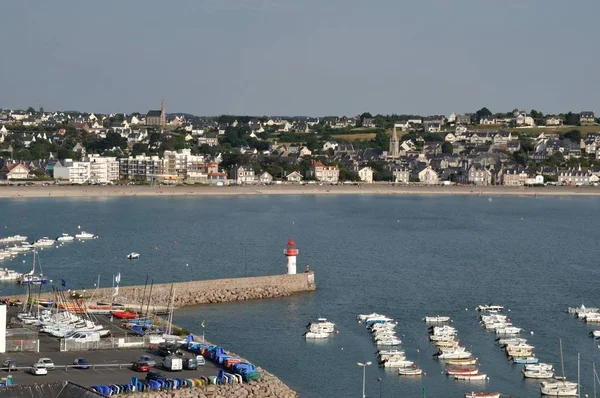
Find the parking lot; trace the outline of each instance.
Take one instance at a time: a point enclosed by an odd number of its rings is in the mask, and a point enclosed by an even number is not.
[[[130,382],[132,377],[145,378],[145,373],[139,373],[131,370],[130,365],[142,355],[149,355],[153,357],[157,364],[155,369],[168,376],[184,378],[193,378],[201,376],[216,376],[219,370],[217,366],[207,361],[205,365],[199,366],[197,370],[185,370],[178,372],[171,372],[161,368],[162,358],[153,351],[135,349],[137,350],[117,350],[74,352],[56,352],[24,353],[11,353],[0,356],[2,362],[8,357],[16,360],[18,368],[27,367],[41,358],[48,357],[53,360],[56,369],[48,372],[48,375],[35,376],[24,369],[10,372],[15,384],[29,384],[47,381],[56,381],[69,380],[82,385],[87,386],[98,384],[121,384]],[[69,368],[65,369],[65,365],[71,365],[77,357],[84,357],[90,362],[90,369],[79,369]],[[1,370],[0,375],[2,378],[10,373]]]
[[[205,365],[199,366],[197,370],[183,370],[179,372],[172,372],[162,369],[161,365],[163,358],[155,351],[147,349],[121,349],[60,352],[60,338],[43,333],[39,333],[39,353],[33,352],[10,352],[6,354],[0,354],[0,364],[8,358],[14,359],[19,370],[8,372],[0,370],[0,377],[4,377],[8,374],[12,375],[14,384],[29,384],[50,381],[58,381],[69,380],[82,385],[87,386],[98,384],[122,384],[130,382],[132,377],[145,378],[145,373],[139,373],[132,370],[130,365],[142,355],[150,355],[157,363],[155,369],[168,376],[184,378],[193,378],[201,376],[216,376],[219,370],[217,366],[207,361]],[[110,330],[112,338],[116,338],[135,335],[121,325],[125,321],[104,315],[96,316],[95,322],[101,324],[104,329]],[[33,375],[27,369],[41,358],[50,358],[54,363],[56,368],[45,375]],[[86,358],[90,365],[90,369],[76,369],[68,366],[78,357]],[[16,318],[18,307],[9,307],[8,318]],[[38,328],[24,325],[13,325],[17,327],[25,327],[32,330],[38,330]]]

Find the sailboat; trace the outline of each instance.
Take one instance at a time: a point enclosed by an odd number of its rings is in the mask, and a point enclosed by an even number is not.
[[[556,379],[548,382],[542,382],[540,389],[542,395],[551,396],[578,396],[578,389],[579,383],[575,383],[566,381],[564,374],[564,366],[562,346],[562,338],[559,341],[562,377]]]
[[[34,249],[33,256],[33,263],[32,270],[28,273],[24,274],[19,278],[17,279],[17,283],[22,284],[43,284],[47,283],[48,279],[44,277],[41,272],[39,276],[35,274],[36,258],[36,252]],[[41,262],[40,264],[40,271],[41,269]]]

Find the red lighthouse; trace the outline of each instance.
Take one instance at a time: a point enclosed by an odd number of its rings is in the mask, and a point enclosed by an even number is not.
[[[287,267],[288,271],[287,274],[296,274],[296,258],[299,252],[299,250],[295,247],[295,243],[292,238],[287,242],[287,247],[284,251],[284,254],[287,258]]]

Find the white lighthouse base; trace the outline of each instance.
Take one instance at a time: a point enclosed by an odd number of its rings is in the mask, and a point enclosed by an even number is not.
[[[297,272],[296,261],[296,257],[294,256],[288,256],[287,259],[287,266],[288,272],[286,273],[290,275],[298,273]]]

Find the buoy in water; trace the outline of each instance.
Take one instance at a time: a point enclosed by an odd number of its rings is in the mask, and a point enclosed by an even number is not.
[[[337,331],[334,333],[339,334],[339,330],[335,330]]]
[[[534,331],[531,331],[530,334],[533,335],[534,335]]]

